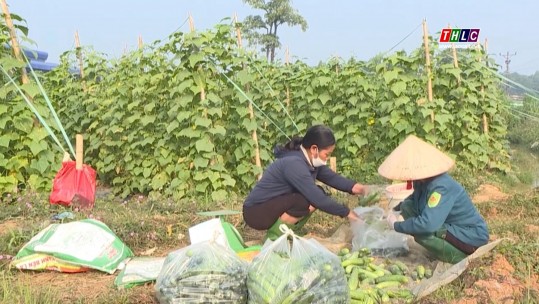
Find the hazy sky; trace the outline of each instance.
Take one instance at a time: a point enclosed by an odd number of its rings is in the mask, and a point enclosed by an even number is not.
[[[336,55],[345,58],[353,56],[361,60],[368,60],[377,54],[387,51],[409,34],[414,33],[395,49],[409,51],[420,46],[422,40],[421,21],[426,18],[430,35],[434,35],[449,24],[461,28],[480,28],[479,41],[488,40],[488,51],[505,70],[504,58],[500,53],[511,55],[510,71],[530,75],[539,70],[539,36],[537,32],[539,25],[539,1],[465,0],[439,1],[359,0],[294,0],[293,5],[308,22],[310,28],[304,33],[298,28],[281,27],[278,33],[284,46],[289,46],[291,55],[310,63],[317,63]],[[252,9],[240,0],[153,0],[149,1],[133,0],[96,0],[88,1],[66,0],[7,0],[11,12],[25,18],[30,30],[29,37],[37,43],[37,49],[48,52],[50,62],[57,62],[59,54],[74,47],[74,33],[78,29],[81,44],[93,46],[95,50],[117,57],[126,49],[135,49],[139,35],[147,42],[165,38],[172,32],[178,29],[188,31],[188,24],[184,23],[189,13],[193,16],[196,29],[204,29],[212,27],[222,19],[237,14],[241,21],[246,15],[262,13]],[[283,47],[277,54],[282,59],[284,52]]]

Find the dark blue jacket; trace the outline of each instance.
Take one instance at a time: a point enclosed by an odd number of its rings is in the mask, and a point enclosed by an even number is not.
[[[430,234],[435,232],[444,227],[457,238],[464,243],[478,247],[484,245],[488,242],[489,235],[486,223],[477,210],[463,187],[446,173],[444,173],[425,182],[413,181],[414,191],[405,201],[411,201],[415,212],[419,216],[409,218],[402,222],[396,222],[394,226],[395,231],[413,235]]]
[[[351,193],[353,187],[356,182],[346,178],[334,172],[326,166],[313,168],[301,150],[299,151],[289,151],[276,153],[277,158],[265,171],[262,177],[252,190],[244,202],[244,206],[250,206],[266,202],[271,199],[285,194],[296,193],[302,194],[314,207],[330,214],[344,217],[348,215],[350,209],[334,200],[328,196],[315,184],[315,180],[318,180],[329,186],[342,191]]]

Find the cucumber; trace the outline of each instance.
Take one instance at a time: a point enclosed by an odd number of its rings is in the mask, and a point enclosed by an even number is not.
[[[352,290],[356,290],[358,288],[359,280],[359,268],[357,267],[355,267],[352,271],[350,278],[350,279],[348,282],[349,289],[352,291]]]
[[[398,266],[402,272],[402,274],[407,274],[409,271],[408,267],[402,262],[397,260],[393,263]]]
[[[363,265],[365,262],[366,261],[362,258],[350,258],[341,262],[341,265],[344,267],[346,267],[350,265]]]
[[[418,265],[416,269],[418,275],[418,279],[420,279],[420,280],[424,278],[425,274],[425,267],[422,265]]]
[[[363,290],[352,290],[354,291],[350,291],[350,295],[352,299],[357,300],[364,300],[368,297],[370,297],[368,294],[368,293]]]
[[[401,285],[402,283],[399,281],[383,281],[385,282],[378,283],[375,285],[376,287],[381,289],[391,287],[397,287]]]
[[[341,248],[338,254],[339,256],[343,256],[349,253],[350,253],[350,252],[349,248],[345,247],[343,248]]]
[[[375,279],[376,284],[377,283],[380,283],[390,281],[397,281],[401,283],[408,283],[408,279],[406,276],[402,275],[384,275],[386,276],[379,277]]]
[[[402,270],[398,267],[398,265],[393,264],[388,267],[388,270],[394,275],[403,275],[403,274]]]

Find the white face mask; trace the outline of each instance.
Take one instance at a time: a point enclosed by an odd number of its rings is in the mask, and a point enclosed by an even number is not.
[[[317,167],[324,166],[327,164],[327,161],[323,161],[323,160],[319,158],[319,153],[318,153],[318,157],[313,157],[312,162],[313,167]],[[318,152],[320,151],[316,151]]]

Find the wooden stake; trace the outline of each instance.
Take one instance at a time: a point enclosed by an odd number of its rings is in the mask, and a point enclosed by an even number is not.
[[[14,55],[16,59],[22,62],[26,61],[23,59],[19,43],[18,42],[16,31],[13,24],[9,10],[7,4],[5,0],[0,0],[0,2],[8,30],[9,30],[12,50]],[[22,68],[22,83],[26,84],[30,81],[26,72],[26,68]]]
[[[329,159],[329,163],[330,169],[334,171],[335,172],[337,172],[337,166],[336,157],[330,157]],[[332,194],[336,193],[336,189],[332,188],[330,190]]]
[[[194,21],[192,16],[189,12],[188,18],[189,26],[191,32],[194,32],[195,30]]]
[[[253,141],[255,145],[255,164],[260,170],[260,172],[262,172],[262,168],[261,164],[260,153],[259,143],[257,133],[257,129],[253,130],[251,136]],[[241,49],[242,47],[241,29],[237,26],[236,25],[237,43],[239,48]],[[248,108],[249,116],[251,120],[255,120],[254,110],[252,105],[250,101],[248,104]],[[257,179],[260,180],[262,176],[262,173],[261,173],[257,175]],[[234,19],[234,23],[237,23],[237,16],[235,13]],[[249,88],[247,86],[246,91],[249,92]],[[244,70],[245,68],[245,63],[243,66]]]
[[[237,44],[240,49],[242,48],[242,42],[241,29],[237,26],[238,20],[237,14],[235,12],[234,17],[234,22],[236,30],[237,40]]]
[[[83,137],[81,134],[77,134],[76,137],[76,170],[82,170],[83,166]]]
[[[483,130],[484,134],[488,134],[489,133],[488,118],[486,114],[487,113],[483,113],[482,118]],[[483,101],[485,100],[485,93],[484,86],[482,83],[480,90]],[[485,54],[487,54],[487,41],[485,38],[485,44],[484,46]],[[479,50],[480,52],[481,48],[480,42],[477,47]],[[480,62],[482,57],[480,55],[479,60]],[[488,61],[486,61],[486,65],[488,66]]]
[[[83,90],[85,93],[87,90],[86,84],[84,79],[85,77],[83,60],[82,56],[82,52],[80,43],[78,31],[75,31],[75,45],[77,50],[76,55],[79,62],[80,75],[82,80],[82,84]]]
[[[286,98],[285,102],[287,106],[287,109],[291,108],[290,107],[290,92],[289,87],[290,86],[286,85]],[[287,46],[285,50],[285,65],[289,65],[289,58],[290,54],[289,51],[289,47]]]
[[[427,77],[428,77],[427,81],[427,85],[428,101],[432,103],[433,97],[432,85],[431,72],[431,66],[430,59],[429,44],[428,33],[426,19],[425,20],[424,18],[422,26],[423,24],[424,43],[425,49]],[[434,122],[434,113],[435,112],[431,113],[431,121]]]
[[[143,40],[141,35],[139,35],[138,40],[138,48],[141,49],[143,48]]]
[[[337,172],[336,157],[330,157],[329,161],[330,165],[330,169],[334,171],[335,172]]]
[[[454,67],[458,69],[459,68],[458,61],[457,53],[456,48],[454,43],[452,43],[451,42]],[[457,78],[457,82],[459,86],[460,84],[461,80],[460,76],[460,72]],[[448,28],[452,28],[451,27],[448,23]]]
[[[288,85],[286,87],[286,98],[285,102],[288,109],[290,109],[290,103],[291,105],[290,96],[290,91]]]

